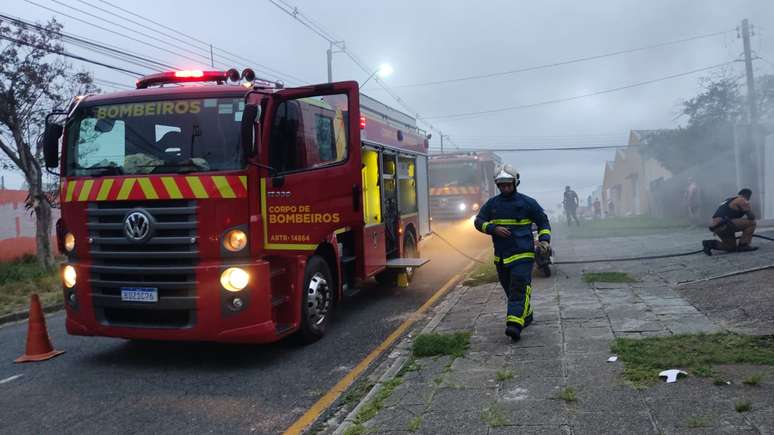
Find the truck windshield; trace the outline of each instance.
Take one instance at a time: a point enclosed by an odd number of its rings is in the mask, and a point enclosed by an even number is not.
[[[480,176],[477,168],[477,164],[472,162],[465,162],[463,163],[431,164],[429,171],[431,187],[463,186],[476,185],[480,184]]]
[[[244,167],[245,161],[240,144],[240,125],[244,104],[242,98],[206,98],[199,99],[162,100],[103,105],[80,108],[67,124],[67,153],[66,174],[73,176],[86,176],[214,171],[238,169]]]

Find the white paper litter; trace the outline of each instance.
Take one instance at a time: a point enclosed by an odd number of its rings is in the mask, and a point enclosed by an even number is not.
[[[616,362],[618,359],[618,357],[614,355],[612,356],[610,356],[607,360],[607,362]]]
[[[669,369],[671,370],[666,370],[659,373],[659,377],[666,377],[666,383],[674,383],[676,382],[679,375],[687,375],[687,373],[681,370],[675,369]]]

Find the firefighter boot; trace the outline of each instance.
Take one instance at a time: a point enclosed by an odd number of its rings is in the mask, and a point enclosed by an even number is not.
[[[531,312],[525,319],[524,328],[527,328],[533,321],[533,315]]]
[[[751,246],[748,244],[741,244],[741,242],[735,251],[742,252],[754,251],[758,249],[758,247]]]
[[[511,338],[514,342],[519,340],[522,328],[517,324],[513,322],[508,322],[506,327],[505,334]]]
[[[708,256],[712,256],[712,249],[717,249],[716,244],[717,246],[716,240],[703,240],[702,243],[703,248],[703,252]]]

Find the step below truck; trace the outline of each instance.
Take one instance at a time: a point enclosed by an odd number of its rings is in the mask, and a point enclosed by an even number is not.
[[[321,338],[329,324],[333,307],[365,280],[375,278],[384,284],[407,286],[415,270],[428,261],[419,257],[419,241],[430,232],[428,195],[427,138],[411,117],[359,94],[357,82],[340,82],[289,88],[259,79],[250,71],[173,71],[142,77],[131,91],[78,97],[66,111],[52,112],[43,135],[46,167],[59,169],[61,177],[61,218],[57,225],[58,243],[66,258],[61,270],[66,311],[66,327],[69,334],[137,339],[270,343],[297,332],[306,342]]]

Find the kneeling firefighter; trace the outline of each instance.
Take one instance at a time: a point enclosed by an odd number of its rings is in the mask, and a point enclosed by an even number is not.
[[[532,198],[521,193],[516,192],[516,188],[520,182],[518,173],[508,164],[497,171],[495,181],[501,193],[489,199],[481,208],[473,223],[477,230],[492,236],[494,247],[495,262],[499,280],[507,296],[506,334],[514,341],[519,340],[522,329],[529,325],[533,318],[531,302],[531,277],[535,255],[535,249],[532,231],[532,223],[536,224],[538,231],[538,248],[547,252],[550,248],[550,240],[551,234],[549,220],[540,205]]]

